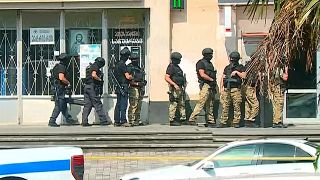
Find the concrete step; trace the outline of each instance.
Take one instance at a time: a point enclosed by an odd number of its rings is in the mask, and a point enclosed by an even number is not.
[[[285,133],[273,132],[264,132],[260,131],[248,132],[243,131],[235,133],[235,132],[228,130],[229,134],[221,130],[218,134],[213,128],[213,131],[192,131],[194,132],[182,131],[178,132],[172,131],[168,132],[164,131],[147,131],[141,132],[137,131],[115,132],[117,131],[109,132],[108,131],[102,132],[80,132],[82,131],[67,133],[69,132],[26,132],[24,133],[18,132],[0,133],[0,149],[32,147],[57,146],[77,146],[86,149],[140,149],[157,148],[161,149],[184,148],[216,148],[222,145],[233,141],[253,139],[270,138],[275,138],[304,139],[306,136],[311,142],[320,143],[320,133],[299,134],[297,131],[293,131]]]

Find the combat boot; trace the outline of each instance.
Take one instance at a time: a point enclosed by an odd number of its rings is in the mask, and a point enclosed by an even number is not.
[[[240,125],[238,123],[234,123],[233,126],[235,128],[240,128]]]
[[[216,124],[214,123],[207,123],[206,122],[205,127],[212,128],[216,128]]]
[[[108,121],[104,122],[102,122],[101,121],[100,126],[107,126],[112,124],[112,122]]]
[[[60,127],[60,125],[59,125],[55,122],[50,122],[49,121],[48,126],[53,127]]]
[[[228,128],[228,125],[226,124],[219,124],[219,125],[215,127],[217,128]]]
[[[281,123],[273,123],[272,129],[273,128],[287,128],[287,126],[280,122]]]
[[[88,127],[92,126],[92,124],[86,123],[84,123],[80,124],[84,127]]]
[[[194,121],[189,121],[189,125],[192,126],[197,126],[197,123]]]
[[[170,121],[169,125],[172,126],[181,126],[181,124],[179,122],[175,121]]]
[[[250,128],[259,128],[259,125],[254,122],[256,121],[246,120],[245,123],[245,127]]]
[[[68,119],[67,121],[66,119],[66,125],[79,125],[78,121],[72,119]]]

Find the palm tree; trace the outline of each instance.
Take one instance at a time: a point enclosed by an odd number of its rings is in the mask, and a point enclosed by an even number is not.
[[[277,67],[285,65],[290,66],[296,58],[296,57],[302,53],[307,57],[303,60],[307,71],[311,70],[315,64],[314,63],[314,55],[319,47],[320,37],[320,0],[274,0],[274,7],[275,15],[268,34],[264,40],[259,45],[252,58],[253,63],[247,70],[249,82],[257,77],[257,72],[261,72],[267,74],[267,82],[271,84],[272,79],[268,78]],[[266,10],[267,5],[270,4],[270,0],[248,0],[248,2],[246,10],[248,14],[252,19],[258,15],[261,19],[267,11]],[[285,61],[283,61],[283,57],[285,57]]]
[[[275,15],[268,34],[264,40],[259,45],[256,51],[252,57],[252,62],[247,71],[247,75],[249,82],[257,78],[258,74],[257,72],[261,72],[265,74],[267,85],[268,83],[268,91],[272,82],[272,78],[269,78],[274,72],[277,67],[284,66],[290,66],[298,55],[304,54],[307,59],[301,59],[305,65],[306,71],[310,71],[313,67],[315,65],[313,59],[314,55],[319,48],[320,44],[320,0],[274,0],[274,7]],[[266,12],[266,8],[270,0],[248,0],[248,2],[246,10],[252,19],[258,15],[261,19]],[[317,158],[314,164],[317,171],[318,160],[320,153],[320,146],[317,152]],[[283,57],[285,57],[285,61],[283,61]]]

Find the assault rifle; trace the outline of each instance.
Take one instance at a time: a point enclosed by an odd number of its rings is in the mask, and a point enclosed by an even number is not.
[[[83,99],[78,99],[72,98],[72,93],[71,88],[72,87],[68,86],[66,88],[66,95],[68,95],[68,97],[65,97],[65,100],[67,103],[77,105],[84,106],[84,104],[85,104]],[[51,101],[55,101],[56,99],[56,93],[52,96],[51,97]],[[57,92],[56,90],[55,92]]]

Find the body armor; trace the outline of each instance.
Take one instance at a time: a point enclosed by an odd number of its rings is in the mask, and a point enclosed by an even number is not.
[[[205,74],[212,78],[212,79],[216,80],[216,71],[213,66],[212,63],[208,62],[207,60],[201,59],[202,60],[198,61],[198,63],[201,62],[203,62],[205,66]],[[205,83],[212,83],[204,79],[200,76],[199,72],[197,72],[197,76],[200,83],[202,82]]]
[[[185,80],[184,75],[182,70],[178,65],[172,64],[171,65],[173,66],[174,72],[171,77],[172,81],[173,81],[179,86],[184,86],[185,82]]]

